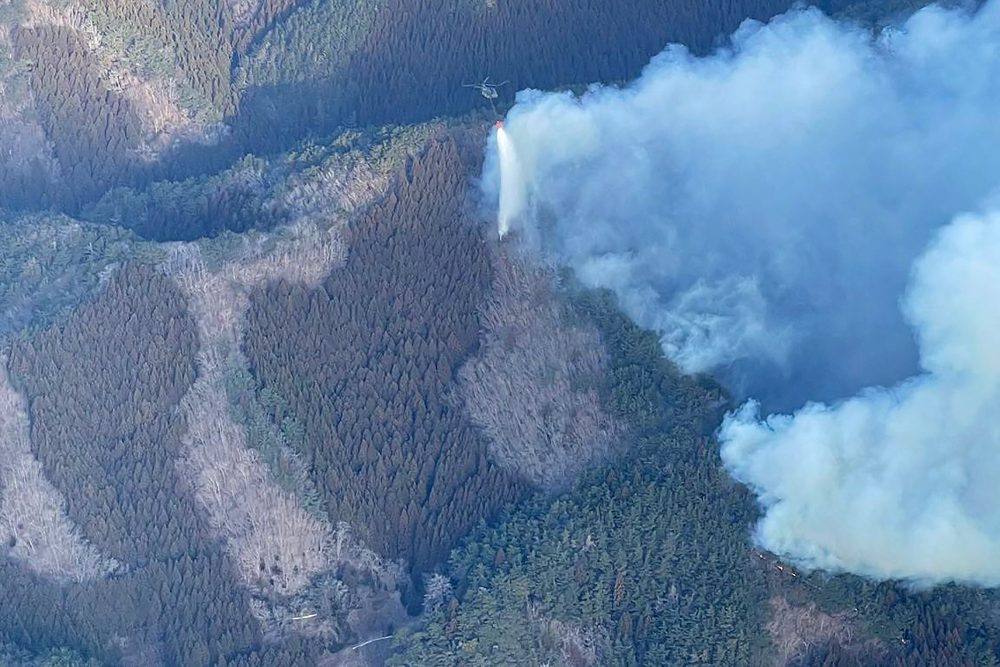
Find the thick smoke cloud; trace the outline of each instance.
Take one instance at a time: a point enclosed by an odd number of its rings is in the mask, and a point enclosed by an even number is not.
[[[796,10],[766,25],[746,23],[723,51],[698,59],[679,47],[669,47],[626,89],[593,87],[586,94],[521,92],[504,125],[517,160],[506,160],[505,186],[519,195],[504,205],[504,222],[551,259],[570,265],[587,284],[612,288],[631,317],[661,332],[664,351],[687,371],[711,371],[728,380],[737,394],[756,398],[726,419],[720,431],[723,461],[732,474],[755,490],[765,511],[755,535],[761,545],[807,567],[930,583],[954,581],[1000,584],[1000,341],[1000,64],[1000,0],[991,0],[974,14],[930,6],[898,28],[878,35],[809,10]],[[496,187],[498,162],[495,149],[488,156],[483,184]],[[760,420],[761,411],[795,411]]]
[[[720,372],[738,394],[759,397],[769,409],[794,409],[808,399],[827,400],[846,397],[865,385],[894,383],[917,369],[916,345],[897,307],[912,262],[937,229],[958,212],[975,209],[1000,181],[1000,6],[994,1],[974,15],[932,7],[920,12],[901,28],[875,37],[859,27],[837,23],[814,10],[794,11],[766,25],[747,23],[733,36],[730,47],[700,60],[674,45],[655,58],[637,81],[623,89],[593,87],[587,94],[521,92],[504,125],[517,155],[518,179],[530,195],[519,211],[505,210],[505,218],[562,262],[572,266],[585,282],[615,289],[625,309],[642,324],[661,331],[664,350],[686,370]],[[498,184],[496,151],[491,151],[484,183]]]
[[[758,541],[776,553],[785,554],[812,567],[860,572],[882,578],[905,578],[923,582],[954,580],[1000,586],[1000,385],[1000,212],[981,217],[963,216],[945,229],[917,264],[904,311],[919,335],[923,373],[890,389],[871,389],[833,407],[811,403],[792,416],[773,416],[759,423],[753,402],[727,418],[720,432],[723,460],[733,474],[756,490],[767,512],[755,531]]]

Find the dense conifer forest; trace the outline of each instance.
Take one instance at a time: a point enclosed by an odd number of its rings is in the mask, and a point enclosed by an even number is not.
[[[617,312],[613,297],[601,292],[580,292],[574,297],[582,315],[596,321],[612,353],[609,403],[617,415],[632,425],[636,444],[620,462],[586,473],[573,491],[556,499],[540,498],[525,504],[494,527],[488,527],[451,554],[447,592],[431,601],[424,626],[396,636],[398,651],[390,665],[493,665],[497,664],[620,665],[698,665],[895,666],[996,664],[1000,635],[985,617],[997,595],[952,587],[928,593],[910,593],[891,583],[875,585],[856,577],[807,576],[747,547],[746,531],[756,512],[751,496],[722,473],[711,433],[722,390],[710,381],[683,377],[662,356],[656,336],[635,326]]]
[[[479,228],[463,211],[466,163],[453,139],[435,141],[408,167],[405,175],[383,200],[356,223],[346,265],[312,291],[280,283],[251,295],[245,341],[246,352],[262,390],[272,389],[287,400],[289,413],[281,409],[272,417],[279,423],[293,415],[303,426],[301,449],[330,514],[366,528],[366,540],[374,549],[424,570],[443,559],[457,539],[498,508],[525,494],[520,484],[487,459],[485,444],[451,397],[457,365],[476,347],[479,328],[476,310],[488,285],[490,266]]]
[[[590,81],[620,81],[632,77],[668,42],[682,42],[697,52],[705,51],[747,17],[765,19],[788,8],[788,0],[735,0],[706,4],[629,0],[624,4],[590,0],[570,3],[450,0],[386,1],[362,5],[349,0],[267,1],[181,0],[163,3],[150,0],[14,0],[2,17],[13,44],[3,77],[27,85],[19,118],[40,124],[57,166],[39,189],[40,165],[8,168],[1,192],[3,206],[51,206],[73,213],[114,186],[143,186],[165,178],[180,180],[195,174],[221,169],[247,152],[269,155],[306,136],[325,135],[341,127],[420,122],[435,116],[461,114],[478,107],[482,98],[461,84],[491,76],[509,80],[500,103],[510,103],[512,91],[528,87],[544,88]],[[838,10],[850,3],[831,0],[828,9]]]
[[[224,557],[210,538],[188,491],[174,469],[182,426],[174,407],[194,377],[195,327],[178,290],[161,277],[138,268],[121,271],[97,300],[79,309],[64,322],[14,345],[9,362],[13,382],[26,394],[32,447],[47,477],[66,500],[66,514],[109,564],[111,578],[100,587],[83,583],[64,588],[17,573],[4,586],[8,601],[3,618],[5,637],[28,648],[67,643],[103,659],[122,659],[132,651],[149,652],[172,664],[199,665],[250,646],[257,632],[245,619],[246,599],[235,593]]]
[[[141,121],[128,99],[118,92],[110,89],[101,76],[95,55],[87,49],[85,40],[79,33],[65,27],[44,25],[31,29],[18,29],[15,33],[15,57],[32,63],[30,74],[32,92],[37,102],[41,124],[63,170],[62,179],[68,186],[61,202],[70,210],[106,189],[120,178],[119,173],[137,167],[135,151],[142,137]]]
[[[476,191],[486,136],[517,90],[627,81],[670,41],[704,54],[746,18],[766,19],[788,8],[789,0],[572,0],[0,0],[0,234],[0,666],[561,665],[702,665],[824,667],[1000,664],[1000,599],[993,590],[948,585],[931,589],[800,570],[753,546],[749,533],[760,512],[750,492],[723,471],[715,432],[732,399],[711,377],[685,375],[664,357],[658,335],[629,321],[610,292],[585,288],[574,275],[520,253],[516,235],[501,240]],[[822,8],[870,25],[921,4],[910,0],[827,1]],[[495,108],[466,84],[488,76],[503,82]]]

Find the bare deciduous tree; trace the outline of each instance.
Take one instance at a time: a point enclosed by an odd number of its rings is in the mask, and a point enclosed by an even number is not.
[[[604,630],[597,628],[585,628],[577,624],[565,622],[538,615],[533,609],[529,609],[529,619],[540,631],[543,645],[550,646],[557,646],[562,660],[562,664],[584,667],[590,667],[600,664],[600,645],[607,641],[607,634]]]
[[[791,605],[784,596],[776,596],[769,601],[772,613],[771,619],[766,626],[769,634],[777,650],[776,665],[780,666],[789,664],[807,654],[810,649],[832,642],[847,645],[853,640],[853,628],[846,613],[828,614],[819,610],[813,602],[800,606]]]
[[[255,452],[246,447],[243,429],[230,418],[224,388],[202,376],[181,403],[186,414],[189,429],[185,439],[184,471],[193,482],[197,496],[208,512],[211,526],[225,538],[243,581],[252,588],[265,591],[271,589],[283,595],[295,595],[307,585],[310,578],[328,567],[328,527],[306,511],[269,478],[267,469]]]
[[[490,296],[480,312],[484,330],[481,351],[460,370],[460,386],[466,409],[474,422],[481,426],[491,441],[491,452],[497,461],[540,487],[552,489],[566,485],[584,468],[607,457],[620,439],[621,427],[601,408],[597,386],[607,367],[607,357],[601,337],[593,327],[567,324],[564,308],[553,292],[550,274],[513,250],[505,249],[495,255],[495,276]]]
[[[292,175],[282,186],[273,204],[289,212],[293,220],[313,224],[323,224],[330,215],[349,215],[358,211],[387,189],[389,181],[389,175],[376,172],[360,155],[349,154],[333,158],[317,169]]]
[[[424,610],[432,610],[437,608],[446,603],[451,598],[453,591],[450,579],[444,575],[439,573],[435,573],[427,577],[425,588],[424,603]]]

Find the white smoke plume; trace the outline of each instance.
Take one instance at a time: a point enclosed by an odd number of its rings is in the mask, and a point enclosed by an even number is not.
[[[687,371],[714,371],[739,394],[756,398],[726,420],[720,432],[724,462],[732,474],[755,490],[765,511],[755,538],[765,547],[806,567],[927,583],[956,581],[1000,586],[1000,367],[1000,208],[989,203],[1000,187],[1000,0],[991,0],[974,12],[928,6],[897,28],[877,34],[808,9],[795,10],[765,25],[749,21],[715,55],[696,59],[681,47],[669,46],[626,88],[591,87],[584,95],[522,91],[505,122],[524,196],[505,202],[504,219],[543,254],[572,267],[584,283],[614,289],[625,310],[639,323],[659,331],[664,351]],[[491,148],[482,181],[495,189],[500,162]],[[795,413],[759,420],[761,409]]]
[[[893,387],[871,389],[837,405],[808,404],[792,416],[773,416],[760,423],[752,401],[726,420],[720,431],[723,461],[732,473],[757,491],[767,513],[756,528],[756,538],[764,547],[813,567],[860,572],[880,578],[902,578],[924,583],[954,580],[1000,586],[1000,370],[1000,211],[984,216],[963,216],[944,229],[917,265],[904,310],[919,336],[923,373]]]
[[[590,285],[612,288],[631,317],[662,332],[664,350],[687,371],[715,371],[727,378],[737,394],[757,396],[774,409],[794,409],[807,399],[828,400],[848,396],[864,385],[893,383],[917,370],[916,345],[896,306],[911,264],[936,230],[958,212],[975,209],[1000,181],[1000,3],[993,1],[974,14],[931,7],[917,13],[903,27],[874,36],[862,27],[834,22],[816,10],[795,10],[766,25],[749,21],[732,37],[730,46],[707,58],[695,58],[680,46],[670,46],[648,65],[639,79],[625,88],[593,87],[584,95],[522,91],[504,126],[518,160],[518,196],[501,201],[502,225],[512,222]],[[496,188],[501,160],[492,144],[483,181]]]

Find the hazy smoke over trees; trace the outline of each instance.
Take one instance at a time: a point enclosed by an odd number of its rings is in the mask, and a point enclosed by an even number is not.
[[[594,88],[580,99],[568,93],[521,92],[505,123],[529,191],[540,242],[588,283],[614,288],[631,317],[662,332],[665,351],[688,371],[723,370],[739,393],[756,396],[779,408],[798,407],[804,399],[839,399],[866,385],[894,382],[916,369],[916,347],[897,307],[911,264],[936,230],[957,212],[976,207],[1000,180],[1000,5],[991,2],[974,17],[933,7],[917,14],[902,28],[874,38],[862,28],[836,23],[815,10],[794,11],[766,25],[748,22],[733,36],[731,46],[707,58],[695,58],[678,46],[669,47],[626,89]],[[496,185],[497,151],[491,151],[484,183]]]
[[[948,226],[917,264],[904,309],[919,336],[923,373],[889,389],[870,389],[834,407],[811,403],[792,416],[775,416],[758,423],[752,401],[726,420],[721,431],[723,460],[734,475],[756,489],[768,512],[757,528],[757,538],[770,549],[827,569],[860,571],[882,578],[908,578],[925,581],[958,579],[1000,585],[1000,491],[995,480],[1000,479],[1000,337],[997,330],[1000,301],[1000,212],[983,217],[965,216]]]
[[[877,35],[810,10],[793,11],[767,25],[747,22],[713,57],[695,58],[680,47],[668,47],[627,89],[593,88],[585,94],[521,92],[505,123],[528,198],[506,218],[545,253],[570,266],[584,282],[613,289],[632,318],[661,332],[664,351],[688,371],[712,371],[727,379],[738,394],[759,398],[767,410],[802,409],[793,416],[758,421],[755,401],[728,418],[721,432],[724,461],[732,473],[755,488],[767,512],[756,533],[762,545],[803,565],[925,581],[958,580],[1000,584],[1000,521],[990,516],[1000,504],[1000,389],[1000,219],[987,211],[1000,179],[1000,4],[994,0],[973,13],[930,6],[899,27]],[[498,160],[491,149],[483,181],[495,186]],[[806,401],[834,401],[832,408]]]

